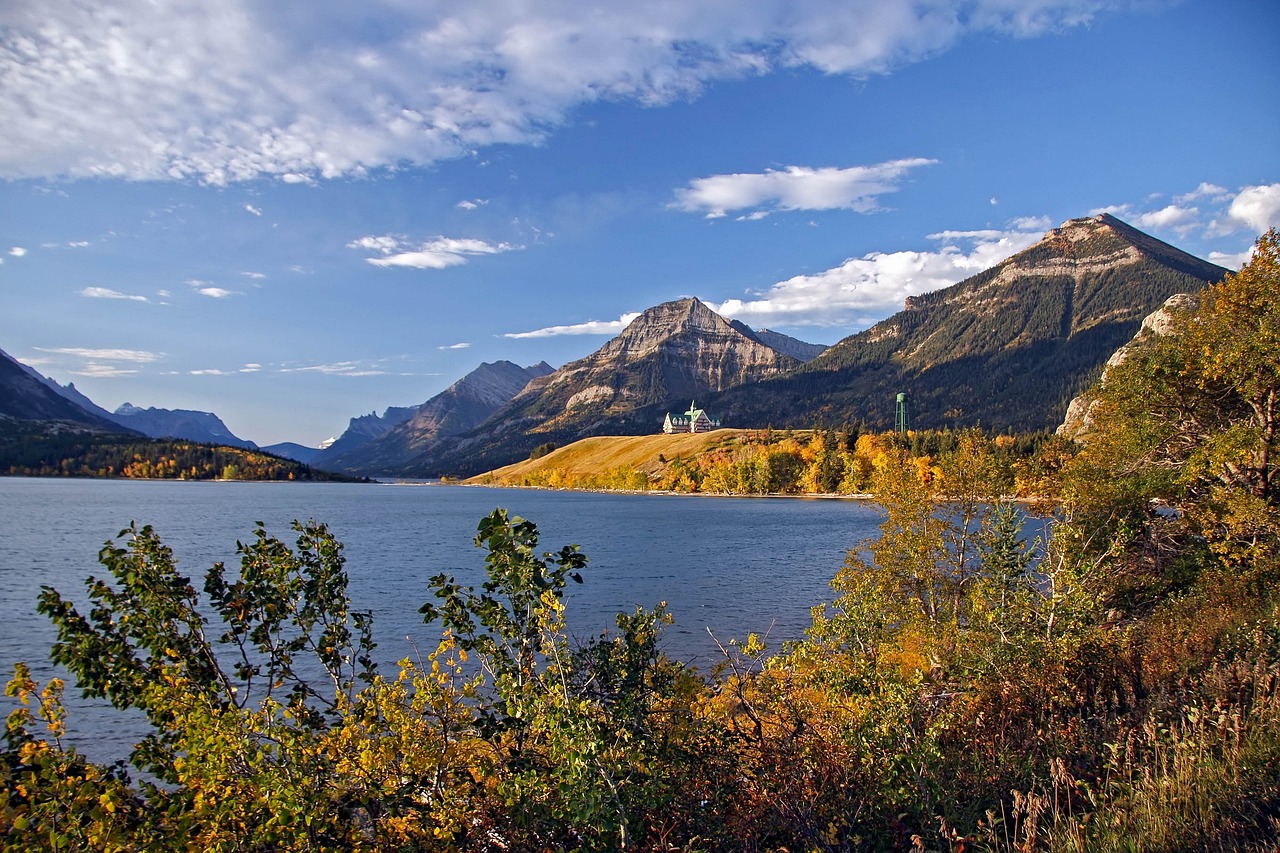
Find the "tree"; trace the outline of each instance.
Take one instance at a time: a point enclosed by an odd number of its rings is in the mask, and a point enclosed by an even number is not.
[[[1228,549],[1238,545],[1248,550],[1280,536],[1270,512],[1280,501],[1280,235],[1273,229],[1258,239],[1252,259],[1239,271],[1201,293],[1194,307],[1174,311],[1167,333],[1134,348],[1131,355],[1108,373],[1092,418],[1100,425],[1071,470],[1071,493],[1084,509],[1122,516],[1142,524],[1149,500],[1161,499],[1178,507],[1201,527],[1201,532]]]

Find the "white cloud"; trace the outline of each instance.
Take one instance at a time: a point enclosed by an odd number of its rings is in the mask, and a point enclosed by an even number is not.
[[[1209,182],[1202,182],[1192,191],[1174,196],[1174,203],[1155,210],[1145,210],[1129,204],[1111,205],[1093,210],[1090,214],[1109,213],[1141,229],[1173,232],[1181,237],[1199,229],[1205,237],[1218,237],[1235,233],[1245,226],[1259,234],[1271,227],[1280,226],[1280,183],[1244,187],[1237,194]],[[1230,262],[1239,257],[1239,253],[1211,253],[1223,259],[1213,261],[1226,266],[1239,266]]]
[[[73,375],[94,378],[113,378],[137,374],[139,370],[90,362],[80,368],[67,371]]]
[[[231,296],[236,295],[234,291],[230,291],[219,287],[212,286],[198,288],[196,292],[201,295],[212,298],[219,299],[227,298]]]
[[[142,180],[193,179],[216,185],[268,175],[293,184],[462,156],[494,143],[523,144],[539,141],[584,103],[609,99],[656,105],[694,96],[708,83],[794,67],[865,78],[936,54],[971,34],[1031,35],[1086,23],[1109,5],[1098,0],[784,0],[710,0],[610,5],[606,14],[577,0],[480,0],[459,4],[314,0],[300,16],[287,4],[226,0],[215,3],[156,4],[150,0],[87,3],[82,0],[8,0],[0,10],[0,115],[24,117],[8,126],[0,150],[0,178],[101,177]]]
[[[280,371],[285,373],[302,372],[311,372],[332,375],[355,377],[382,376],[387,373],[384,369],[367,366],[359,362],[349,361],[343,362],[300,366],[282,367]]]
[[[516,250],[522,247],[506,243],[490,243],[479,239],[438,237],[417,245],[408,244],[403,237],[387,235],[362,237],[348,244],[348,248],[356,248],[379,252],[382,256],[366,258],[368,263],[381,267],[396,267],[420,269],[442,269],[467,263],[471,256],[496,254]]]
[[[758,220],[772,211],[851,209],[865,214],[879,208],[879,196],[897,191],[910,170],[938,162],[923,158],[908,158],[867,166],[857,166],[845,168],[789,166],[782,170],[767,170],[762,173],[744,173],[717,175],[696,179],[687,187],[676,190],[673,207],[690,212],[704,212],[708,218],[724,217],[729,211],[752,210],[745,218]]]
[[[470,211],[470,210],[474,210],[481,206],[488,204],[488,199],[475,199],[473,200],[467,200],[459,201],[456,206],[457,208]]]
[[[466,349],[471,347],[471,343],[467,342],[462,342],[449,345],[442,345],[437,348],[441,350],[457,350]]]
[[[1229,198],[1231,194],[1227,189],[1208,182],[1202,182],[1195,190],[1174,197],[1175,203],[1183,205],[1204,199],[1217,202],[1222,202]]]
[[[143,363],[153,362],[165,358],[165,354],[146,351],[125,349],[64,348],[46,348],[36,347],[39,351],[102,361],[119,361]]]
[[[22,257],[26,255],[28,250],[22,247],[11,247],[8,252],[9,255],[15,257]]]
[[[367,236],[359,238],[347,244],[347,248],[355,248],[381,252],[387,254],[397,251],[400,247],[404,238],[390,235],[383,236]]]
[[[230,371],[219,369],[210,368],[208,369],[193,369],[188,371],[188,374],[194,376],[220,376],[235,375],[236,371]]]
[[[1232,199],[1228,212],[1231,218],[1247,225],[1260,234],[1273,227],[1280,227],[1280,183],[1267,185],[1246,187]]]
[[[264,274],[259,272],[247,271],[242,271],[240,274],[244,277],[254,280],[263,280],[268,277]]]
[[[262,215],[262,210],[253,206],[253,205],[246,203],[243,208],[248,212],[256,216],[261,217]]]
[[[738,319],[755,327],[786,325],[838,326],[864,325],[902,307],[905,298],[945,287],[991,267],[1039,240],[1043,236],[1042,219],[1024,219],[1008,230],[943,231],[928,237],[943,244],[935,251],[878,252],[846,260],[843,264],[816,274],[796,276],[777,283],[762,293],[709,305],[724,316]]]
[[[1225,268],[1238,270],[1246,263],[1250,260],[1253,254],[1253,246],[1243,251],[1235,253],[1226,253],[1218,251],[1210,252],[1208,256],[1209,261]]]
[[[527,332],[511,333],[504,334],[503,337],[516,339],[549,337],[569,335],[617,335],[641,314],[637,313],[624,313],[617,321],[590,321],[578,324],[553,326]]]
[[[133,295],[127,294],[111,289],[100,287],[85,287],[79,293],[79,295],[90,298],[98,298],[149,302],[148,298],[141,295]]]
[[[241,373],[254,373],[262,371],[262,365],[258,363],[247,363],[238,371]]]
[[[1133,219],[1131,224],[1140,228],[1167,229],[1180,233],[1184,233],[1200,225],[1200,212],[1198,208],[1192,207],[1183,207],[1173,204],[1158,210],[1140,214]]]

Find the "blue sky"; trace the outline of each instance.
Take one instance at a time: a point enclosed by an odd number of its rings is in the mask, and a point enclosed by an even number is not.
[[[592,4],[568,0],[191,2],[8,0],[0,19],[0,348],[111,409],[121,404],[216,411],[236,434],[263,444],[291,440],[313,445],[342,431],[351,416],[425,401],[484,360],[561,364],[594,351],[644,307],[695,295],[730,317],[828,344],[896,311],[905,297],[964,279],[1028,245],[1064,220],[1106,211],[1202,257],[1238,267],[1257,235],[1280,222],[1280,4],[1234,0],[1187,2],[1080,0],[657,0],[643,4]]]

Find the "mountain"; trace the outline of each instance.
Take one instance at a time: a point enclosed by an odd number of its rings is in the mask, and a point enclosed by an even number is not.
[[[226,426],[217,415],[207,412],[180,409],[174,410],[151,407],[144,409],[126,402],[112,413],[112,419],[122,425],[153,438],[175,438],[204,443],[256,449],[257,445],[250,441],[238,438]]]
[[[761,381],[799,367],[802,362],[761,342],[749,328],[726,320],[694,297],[658,305],[643,312],[623,332],[592,354],[529,382],[516,397],[471,433],[427,445],[421,455],[403,465],[403,472],[424,476],[440,472],[473,473],[513,461],[542,443],[565,443],[590,435],[644,434],[658,431],[665,411],[720,391]]]
[[[551,373],[553,369],[544,362],[526,368],[507,361],[499,361],[483,364],[416,409],[407,409],[405,417],[381,430],[379,434],[359,443],[346,442],[346,434],[316,458],[315,465],[333,470],[385,474],[397,472],[403,464],[440,438],[459,434],[475,428],[519,393],[530,381]],[[360,419],[352,419],[353,429]]]
[[[370,442],[382,437],[392,429],[408,420],[417,411],[417,407],[388,407],[380,417],[376,412],[350,419],[348,427],[339,437],[324,444],[313,460],[315,464],[334,470],[341,470],[342,459]]]
[[[777,351],[803,362],[811,361],[823,353],[828,347],[824,345],[809,343],[787,335],[767,329],[752,330],[754,337],[759,341]]]
[[[706,401],[707,407],[719,413],[727,426],[805,426],[862,422],[873,428],[893,427],[897,393],[908,393],[914,427],[981,425],[989,429],[1051,430],[1062,422],[1069,401],[1097,379],[1107,359],[1136,333],[1143,318],[1176,293],[1194,292],[1229,272],[1172,247],[1109,215],[1070,220],[1049,232],[1041,241],[992,268],[949,287],[907,299],[903,310],[866,330],[842,340],[811,361],[781,377],[737,388]]]
[[[313,463],[317,455],[321,452],[321,448],[309,447],[293,442],[283,442],[259,448],[263,451],[283,458],[290,459],[308,465]]]
[[[77,391],[73,385],[61,386],[0,350],[0,415],[24,421],[60,422],[99,432],[127,433],[132,431],[116,423],[102,410]]]

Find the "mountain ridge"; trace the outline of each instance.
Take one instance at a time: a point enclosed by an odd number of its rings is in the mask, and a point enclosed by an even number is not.
[[[839,342],[791,374],[706,401],[739,423],[769,418],[778,426],[864,422],[875,429],[893,426],[895,394],[907,392],[916,410],[915,422],[923,427],[979,424],[991,429],[1052,430],[1062,419],[1069,401],[1097,378],[1106,359],[1133,336],[1143,318],[1175,293],[1194,291],[1230,272],[1144,234],[1110,215],[1069,220],[1029,248],[980,273],[947,287],[907,299],[901,311]]]
[[[406,417],[358,445],[343,441],[348,437],[346,433],[333,445],[315,456],[315,464],[334,470],[367,472],[381,474],[394,473],[404,459],[410,458],[436,439],[468,431],[478,426],[511,399],[532,380],[550,373],[552,369],[545,361],[528,367],[521,367],[509,361],[502,360],[492,363],[483,363],[443,391],[416,408],[409,409]]]

